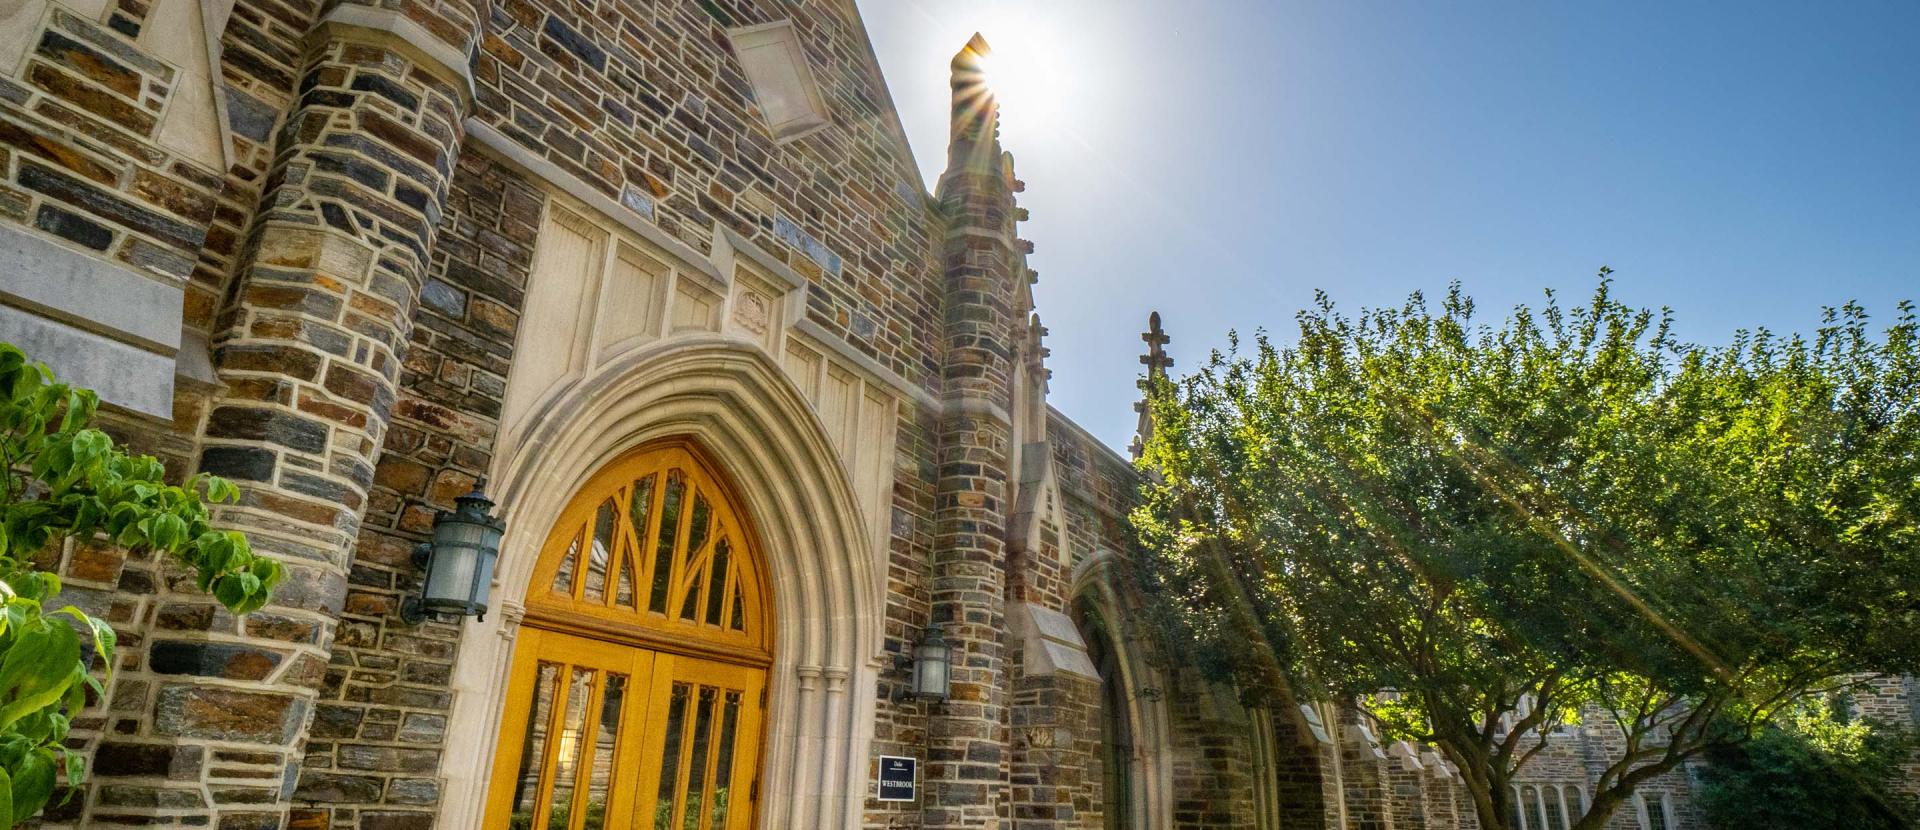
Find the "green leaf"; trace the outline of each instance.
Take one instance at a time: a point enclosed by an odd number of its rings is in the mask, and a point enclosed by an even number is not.
[[[0,729],[7,727],[36,711],[59,701],[72,681],[71,669],[78,664],[79,654],[78,639],[67,625],[40,622],[36,625],[23,626],[14,632],[15,638],[0,665],[0,720]]]
[[[51,750],[42,748],[28,754],[19,766],[12,771],[9,784],[12,820],[16,823],[25,821],[37,814],[50,798],[57,781],[57,766]]]
[[[19,821],[13,796],[14,784],[11,774],[4,768],[0,768],[0,815],[16,816],[15,823]]]

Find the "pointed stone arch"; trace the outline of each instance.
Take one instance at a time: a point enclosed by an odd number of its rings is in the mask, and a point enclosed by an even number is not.
[[[500,612],[466,624],[453,684],[456,695],[443,774],[447,780],[442,827],[478,826],[486,773],[495,748],[505,678],[528,584],[541,543],[575,491],[594,471],[633,447],[672,436],[695,442],[733,479],[743,508],[761,535],[777,618],[761,791],[761,827],[857,827],[863,800],[852,796],[864,779],[874,714],[883,590],[854,490],[827,433],[805,400],[764,351],[718,334],[680,336],[626,353],[553,396],[526,420],[529,426],[495,458],[494,482],[507,524],[494,590]]]
[[[1112,664],[1121,672],[1120,685],[1125,690],[1126,712],[1134,745],[1135,766],[1130,775],[1133,789],[1131,823],[1125,826],[1140,828],[1172,827],[1174,801],[1171,726],[1164,693],[1168,681],[1125,634],[1125,622],[1140,603],[1115,586],[1126,563],[1118,554],[1102,548],[1080,562],[1073,573],[1070,597],[1092,610],[1110,627],[1106,645],[1111,651]],[[1076,613],[1075,625],[1085,625]]]

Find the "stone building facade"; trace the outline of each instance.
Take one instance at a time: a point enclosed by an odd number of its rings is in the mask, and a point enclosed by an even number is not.
[[[1014,158],[1001,147],[975,40],[954,57],[950,160],[937,183],[920,180],[854,5],[846,0],[13,0],[0,7],[0,334],[103,396],[113,433],[181,476],[202,470],[235,480],[244,497],[219,515],[292,573],[268,608],[236,620],[160,563],[86,545],[60,552],[71,597],[120,631],[111,686],[76,724],[91,776],[43,826],[410,830],[532,826],[540,812],[582,826],[652,826],[799,828],[1077,828],[1474,827],[1473,813],[1447,764],[1417,746],[1382,746],[1354,714],[1324,705],[1244,707],[1241,694],[1182,670],[1138,630],[1128,514],[1135,482],[1132,466],[1051,407]],[[484,485],[506,522],[489,614],[408,621],[422,578],[411,553],[457,496]],[[936,623],[953,650],[951,698],[939,703],[902,697],[906,656]],[[1593,742],[1570,735],[1537,765],[1541,785],[1581,787]],[[873,772],[881,755],[918,762],[915,800],[880,801]],[[1699,826],[1674,776],[1672,828]],[[1165,368],[1157,318],[1147,336],[1149,370]],[[649,586],[687,611],[632,604]],[[542,685],[547,666],[570,667],[573,686]],[[594,509],[614,492],[630,512]]]

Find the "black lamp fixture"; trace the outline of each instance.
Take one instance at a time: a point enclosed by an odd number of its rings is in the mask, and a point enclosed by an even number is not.
[[[429,613],[471,615],[484,620],[494,567],[504,526],[490,515],[494,504],[482,491],[485,479],[479,479],[471,492],[456,498],[455,510],[438,512],[434,521],[431,541],[416,545],[412,557],[414,564],[423,571],[420,595],[405,598],[400,610],[401,619],[409,624],[420,624]]]
[[[943,636],[943,630],[939,622],[932,622],[924,629],[921,640],[911,648],[911,654],[900,654],[895,657],[896,668],[904,670],[910,669],[910,681],[906,687],[896,687],[894,700],[918,700],[939,703],[948,699],[950,691],[952,649]]]

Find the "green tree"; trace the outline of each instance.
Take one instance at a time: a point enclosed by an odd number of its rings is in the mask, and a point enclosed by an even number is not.
[[[197,584],[237,614],[261,607],[284,573],[277,562],[253,554],[244,535],[211,527],[206,503],[238,499],[234,485],[213,476],[193,476],[181,485],[167,484],[160,461],[120,451],[104,432],[88,427],[98,403],[94,393],[57,383],[50,372],[10,344],[0,343],[0,468],[6,476],[0,488],[0,826],[10,827],[37,814],[49,800],[63,771],[70,786],[81,781],[83,759],[64,746],[72,717],[104,689],[90,669],[98,656],[101,670],[111,672],[115,636],[112,627],[71,605],[57,606],[60,579],[41,569],[68,540],[101,541],[141,553],[165,553],[196,574]]]
[[[1706,753],[1710,764],[1701,772],[1700,803],[1709,824],[1717,830],[1892,830],[1914,826],[1914,803],[1893,787],[1915,747],[1911,733],[1852,715],[1846,695],[1829,700],[1810,700],[1790,711],[1746,744],[1713,748]]]
[[[1472,301],[1455,286],[1436,312],[1417,294],[1402,306],[1345,317],[1324,297],[1298,317],[1298,341],[1282,349],[1262,334],[1248,355],[1235,345],[1178,384],[1158,380],[1150,393],[1155,428],[1141,461],[1148,481],[1135,520],[1149,549],[1148,587],[1169,597],[1166,624],[1195,645],[1198,662],[1237,676],[1243,686],[1357,701],[1393,736],[1430,743],[1459,768],[1483,827],[1512,827],[1511,779],[1556,726],[1598,718],[1624,736],[1624,751],[1599,776],[1577,830],[1597,829],[1644,782],[1710,749],[1750,740],[1782,709],[1850,674],[1914,671],[1920,591],[1920,357],[1911,305],[1877,337],[1856,305],[1833,310],[1811,339],[1741,332],[1728,347],[1684,346],[1670,335],[1670,316],[1619,304],[1604,272],[1590,303],[1565,309],[1551,296],[1539,312],[1521,306],[1497,327],[1475,322]]]

